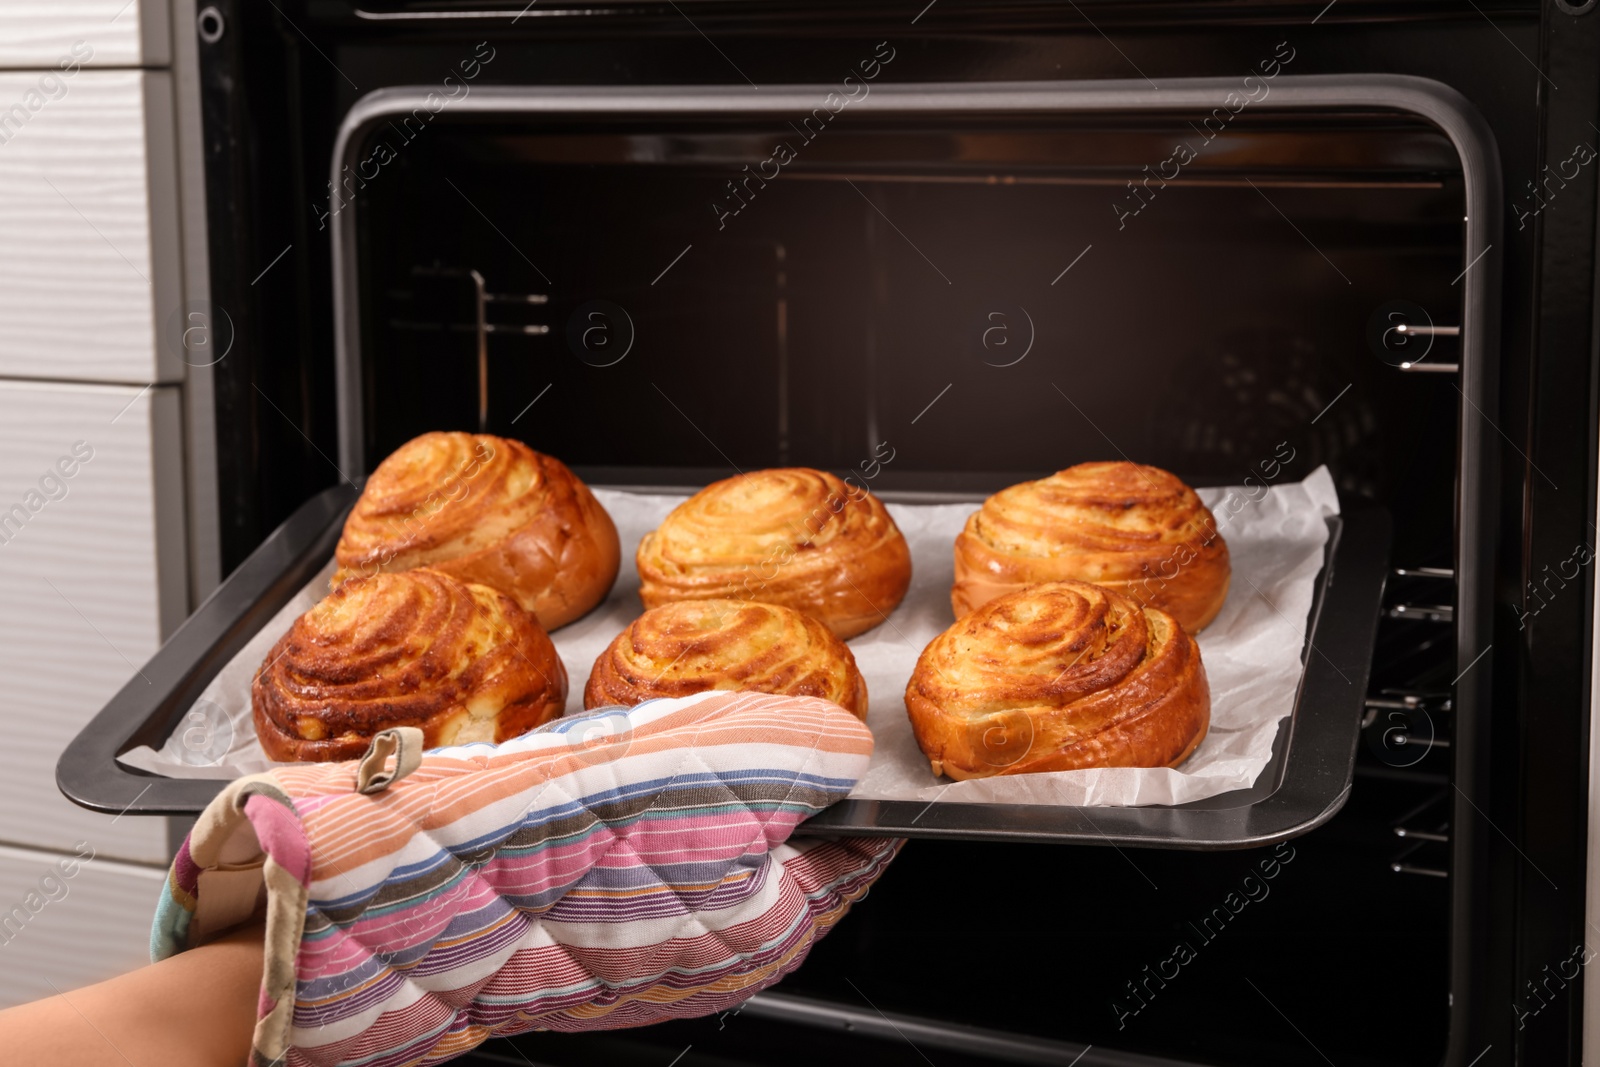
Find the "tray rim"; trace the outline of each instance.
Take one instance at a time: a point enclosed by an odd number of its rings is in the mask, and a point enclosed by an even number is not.
[[[1349,796],[1360,716],[1387,563],[1388,515],[1381,507],[1361,503],[1327,519],[1329,532],[1302,648],[1303,669],[1294,704],[1275,740],[1273,756],[1253,786],[1186,805],[1085,808],[1062,805],[971,804],[907,801],[845,800],[801,825],[798,836],[856,835],[1141,845],[1148,847],[1223,849],[1269,844],[1309,830],[1331,818]],[[65,750],[57,766],[57,784],[67,798],[88,809],[120,815],[195,815],[229,783],[227,778],[175,778],[127,767],[116,758],[139,744],[163,744],[216,673],[327,563],[359,488],[341,483],[312,497],[281,525],[205,602]],[[1359,586],[1351,605],[1338,609],[1352,617],[1360,656],[1349,661],[1356,698],[1342,772],[1293,804],[1272,804],[1270,823],[1245,835],[1220,829],[1279,797],[1306,743],[1295,744],[1301,709],[1327,610],[1329,589]],[[880,495],[889,502],[974,502],[982,493],[887,490]],[[672,492],[691,487],[638,483],[596,487],[628,492]],[[1351,558],[1351,523],[1369,545],[1362,558]],[[1334,573],[1355,571],[1356,582],[1333,582]],[[1318,676],[1338,670],[1330,659]],[[1242,798],[1236,805],[1217,804],[1226,797]]]
[[[1464,257],[1471,269],[1463,272],[1455,551],[1457,662],[1476,664],[1486,650],[1492,616],[1490,575],[1481,562],[1492,558],[1496,541],[1497,461],[1488,430],[1475,415],[1493,407],[1497,369],[1499,256],[1494,247],[1501,230],[1499,157],[1492,130],[1460,92],[1436,80],[1406,75],[1361,73],[1330,75],[1285,75],[1263,108],[1289,113],[1347,106],[1419,116],[1447,135],[1460,156],[1465,184]],[[1175,78],[1158,90],[1131,80],[886,85],[862,105],[888,115],[945,111],[1106,112],[1174,112],[1207,105],[1232,86],[1228,78]],[[469,112],[511,112],[533,117],[565,113],[730,114],[775,108],[810,99],[818,86],[778,86],[755,102],[731,87],[670,85],[611,88],[580,86],[489,86],[462,105]],[[157,779],[132,773],[114,762],[116,746],[104,740],[125,728],[117,717],[138,706],[133,680],[71,742],[58,763],[58,784],[69,798],[99,811],[186,814],[215,792],[205,780]],[[356,277],[351,261],[357,209],[343,211],[331,233],[334,284],[335,364],[340,459],[358,478],[364,470]],[[1469,798],[1486,773],[1483,732],[1493,678],[1492,661],[1457,683],[1458,865],[1470,873],[1483,865]],[[336,177],[364,127],[419,100],[426,86],[383,88],[359,98],[339,123],[330,170]],[[192,800],[179,808],[135,809],[152,781],[187,783]],[[150,684],[183,685],[189,668],[158,653],[145,672]],[[1453,891],[1457,913],[1470,917],[1480,905],[1472,878],[1461,878]],[[174,640],[204,615],[219,626],[230,622],[213,595],[174,635]],[[262,572],[251,578],[264,591],[272,585],[273,575]],[[143,720],[128,728],[134,737],[150,727]],[[349,484],[325,492],[356,493]],[[1468,941],[1458,923],[1456,943]]]

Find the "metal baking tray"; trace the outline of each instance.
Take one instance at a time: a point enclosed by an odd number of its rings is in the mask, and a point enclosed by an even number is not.
[[[1368,505],[1329,519],[1330,535],[1316,585],[1303,656],[1305,667],[1294,710],[1279,729],[1272,758],[1254,786],[1181,806],[1097,807],[846,800],[807,822],[799,833],[1069,842],[1195,849],[1255,847],[1304,833],[1332,817],[1348,798],[1387,564],[1390,521],[1383,510]],[[161,746],[214,676],[322,568],[332,554],[359,489],[345,483],[314,496],[283,524],[229,577],[67,747],[57,766],[57,783],[66,797],[88,809],[121,815],[194,815],[220,791],[226,781],[169,778],[137,771],[117,763],[116,756],[140,745]]]

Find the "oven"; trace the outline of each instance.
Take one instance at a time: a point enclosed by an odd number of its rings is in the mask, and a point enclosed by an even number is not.
[[[206,5],[198,12],[213,324],[232,344],[212,374],[225,567],[236,574],[177,638],[171,692],[324,559],[354,488],[382,457],[422,430],[458,428],[512,436],[560,457],[594,485],[694,487],[748,468],[789,465],[872,472],[872,488],[893,500],[968,499],[1084,460],[1134,458],[1201,484],[1270,487],[1327,465],[1344,511],[1304,651],[1306,680],[1267,777],[1228,801],[1198,808],[969,816],[852,802],[831,828],[914,837],[885,878],[789,980],[723,1017],[608,1034],[532,1035],[483,1047],[473,1062],[708,1064],[851,1062],[1081,1064],[1577,1064],[1583,1040],[1590,671],[1595,468],[1594,325],[1600,18],[1589,4],[1504,2],[841,2],[592,0],[582,5],[467,0],[287,1]],[[113,704],[62,761],[63,788],[92,804],[114,749],[170,731],[173,706]],[[184,782],[133,805],[136,815],[194,811],[207,787]],[[1271,865],[1270,889],[1215,932],[1204,919]]]

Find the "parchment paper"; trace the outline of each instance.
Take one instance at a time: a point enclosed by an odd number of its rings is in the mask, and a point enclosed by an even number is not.
[[[1224,610],[1198,638],[1213,697],[1209,736],[1179,769],[1112,768],[1005,776],[961,783],[935,778],[916,744],[904,709],[903,692],[921,649],[954,621],[949,600],[953,540],[977,504],[889,504],[889,510],[910,543],[914,579],[907,597],[886,623],[848,642],[867,683],[876,749],[866,775],[851,796],[868,799],[1081,805],[1138,805],[1183,803],[1250,786],[1268,763],[1279,722],[1291,712],[1301,673],[1305,630],[1327,535],[1325,516],[1338,513],[1337,495],[1327,470],[1320,467],[1302,482],[1248,490],[1238,486],[1197,490],[1214,512],[1229,546],[1234,576]],[[251,677],[279,636],[326,593],[332,561],[216,677],[160,751],[141,746],[119,758],[126,765],[173,777],[227,778],[271,768],[254,736],[249,693]],[[569,675],[568,714],[581,711],[582,691],[593,661],[640,610],[632,548],[684,497],[595,489],[616,523],[624,549],[621,575],[607,600],[592,613],[552,635]]]

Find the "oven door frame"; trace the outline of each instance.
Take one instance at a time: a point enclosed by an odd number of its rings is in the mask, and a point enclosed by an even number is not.
[[[1345,109],[1396,113],[1423,120],[1447,136],[1461,161],[1466,207],[1461,305],[1455,544],[1456,605],[1455,786],[1452,832],[1450,1018],[1445,1065],[1465,1065],[1490,1040],[1489,953],[1488,869],[1480,810],[1472,798],[1488,785],[1493,584],[1500,477],[1488,412],[1496,410],[1498,387],[1501,212],[1501,164],[1495,137],[1484,117],[1455,88],[1429,78],[1387,74],[1282,75],[1253,110],[1279,112]],[[1238,87],[1236,78],[1167,79],[1159,89],[1142,80],[878,85],[852,108],[877,118],[992,112],[1039,115],[1208,112]],[[538,117],[620,116],[683,119],[703,116],[778,117],[808,110],[831,90],[821,84],[769,86],[754,94],[744,87],[659,85],[642,87],[484,86],[451,105],[451,114]],[[331,219],[336,398],[340,470],[358,483],[366,476],[357,247],[358,198],[351,198]],[[356,100],[339,125],[330,167],[330,188],[339,188],[347,167],[357,166],[364,138],[373,128],[425,105],[433,86],[404,86],[376,90]]]

